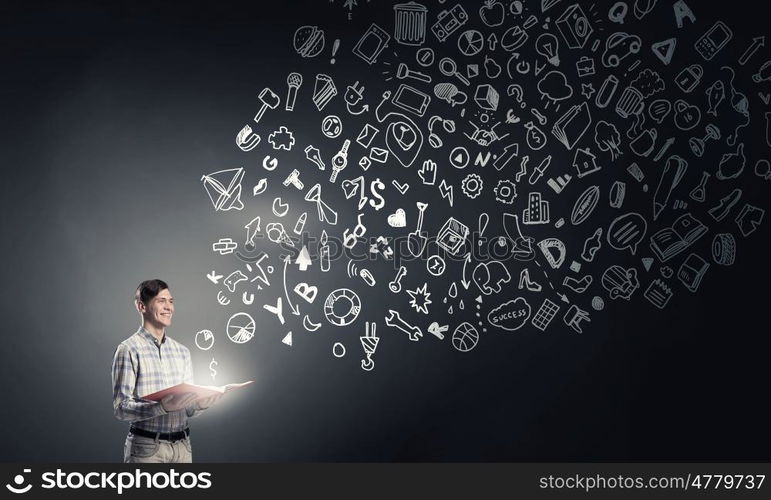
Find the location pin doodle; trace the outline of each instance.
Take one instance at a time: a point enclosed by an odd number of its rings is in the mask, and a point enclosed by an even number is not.
[[[215,368],[218,364],[218,362],[213,358],[209,365],[209,367],[211,374],[213,380],[214,380],[217,373],[217,372]]]

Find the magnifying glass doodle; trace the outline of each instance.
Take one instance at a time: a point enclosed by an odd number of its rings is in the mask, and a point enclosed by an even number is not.
[[[439,64],[439,68],[442,74],[446,76],[456,76],[460,81],[466,85],[470,85],[470,82],[462,75],[457,71],[457,65],[455,61],[448,57],[442,58]]]

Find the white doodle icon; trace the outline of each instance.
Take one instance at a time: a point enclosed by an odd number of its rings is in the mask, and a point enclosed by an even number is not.
[[[317,296],[318,291],[318,287],[310,285],[304,282],[300,282],[294,287],[293,291],[307,302],[312,304]]]
[[[468,227],[451,216],[440,229],[436,239],[438,245],[449,253],[456,256],[460,254],[470,232]]]
[[[336,138],[341,134],[343,129],[342,122],[338,116],[334,115],[327,115],[323,120],[321,126],[322,133],[329,138]]]
[[[212,244],[212,250],[217,253],[221,255],[226,255],[231,254],[237,249],[238,245],[235,241],[230,238],[220,238],[218,241]]]
[[[378,57],[382,52],[387,47],[391,37],[388,33],[373,22],[370,26],[354,46],[352,52],[369,64],[371,65],[375,63]]]
[[[288,86],[287,96],[285,104],[285,111],[293,111],[296,99],[297,93],[303,82],[303,78],[301,74],[296,72],[291,72],[287,77],[287,88]]]
[[[250,151],[256,147],[260,142],[261,139],[259,135],[253,132],[250,126],[247,124],[241,129],[237,135],[236,139],[236,143],[238,147],[242,150],[246,152]]]
[[[456,327],[452,335],[452,344],[455,349],[461,352],[468,352],[475,348],[479,340],[479,334],[476,328],[468,322],[463,322]]]
[[[321,73],[316,75],[312,99],[318,111],[322,111],[326,106],[337,94],[337,89],[333,80],[330,76]]]
[[[243,168],[237,168],[218,171],[204,176],[201,179],[215,211],[242,210],[244,206],[240,198],[241,192],[241,184],[244,174]]]
[[[332,348],[333,355],[337,358],[341,358],[345,356],[346,352],[345,346],[340,342],[335,342],[333,345],[333,350]]]
[[[511,279],[511,276],[503,263],[496,261],[490,261],[488,262],[480,262],[474,269],[472,276],[474,282],[482,293],[486,295],[496,294],[502,292],[502,285],[509,283]]]
[[[418,313],[428,314],[428,305],[432,303],[430,299],[431,293],[427,291],[427,284],[425,283],[420,287],[419,287],[414,290],[406,290],[410,298],[410,306],[414,308]]]
[[[446,262],[441,256],[437,255],[432,255],[427,259],[426,264],[427,271],[434,276],[441,276],[444,272],[446,268]]]
[[[536,313],[532,316],[531,324],[540,330],[545,331],[559,310],[560,306],[548,299],[544,299],[544,300]]]
[[[279,320],[282,325],[285,323],[285,319],[283,315],[283,307],[282,298],[278,296],[276,306],[269,304],[263,304],[263,308],[276,316]]]
[[[310,332],[314,332],[319,329],[322,325],[321,323],[313,323],[313,322],[308,315],[305,315],[303,319],[303,326],[306,330]]]
[[[611,299],[616,299],[620,298],[626,300],[630,300],[631,295],[639,288],[639,282],[637,276],[637,270],[634,268],[625,269],[618,265],[612,265],[603,273],[601,282],[603,287],[608,291]]]
[[[231,293],[235,292],[236,285],[240,282],[248,280],[247,276],[240,270],[234,270],[223,282],[223,283]]]
[[[391,309],[388,310],[389,315],[384,320],[387,326],[398,329],[404,333],[406,333],[410,341],[419,341],[423,336],[422,330],[418,327],[410,324],[402,319],[399,312]]]
[[[274,149],[279,150],[291,151],[295,141],[293,134],[284,126],[280,126],[279,129],[271,133],[268,138],[268,141]]]
[[[367,322],[365,325],[365,335],[360,337],[359,338],[366,357],[367,358],[361,360],[361,368],[366,371],[371,371],[375,366],[374,360],[372,359],[376,351],[380,339],[376,334],[376,322]]]
[[[196,347],[203,351],[206,351],[212,348],[214,344],[214,334],[209,330],[202,330],[196,333],[195,340]]]
[[[227,321],[226,331],[228,336],[233,343],[241,344],[245,343],[252,339],[255,333],[256,326],[253,318],[248,313],[240,312],[235,314]]]
[[[340,327],[349,325],[355,321],[358,316],[361,309],[361,303],[358,295],[350,289],[345,288],[341,288],[335,290],[328,295],[324,303],[324,313],[326,318],[332,325]]]
[[[293,39],[294,48],[299,55],[305,58],[317,56],[323,50],[325,43],[325,33],[316,26],[301,26],[295,31]]]

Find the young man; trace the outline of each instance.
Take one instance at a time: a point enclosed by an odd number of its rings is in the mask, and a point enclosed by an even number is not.
[[[193,383],[193,376],[190,352],[186,347],[166,335],[166,328],[170,326],[174,310],[173,298],[166,283],[158,279],[141,282],[135,293],[135,305],[143,320],[142,327],[130,337],[122,342],[115,351],[112,367],[113,397],[114,414],[119,420],[131,422],[124,448],[124,462],[141,463],[192,463],[192,451],[187,420],[217,402],[221,395],[196,401],[194,394],[170,395],[159,402],[140,399],[145,395],[182,383]]]

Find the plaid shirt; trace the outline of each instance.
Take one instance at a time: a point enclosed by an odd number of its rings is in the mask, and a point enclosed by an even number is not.
[[[167,413],[159,402],[141,399],[141,397],[180,383],[193,383],[192,363],[189,349],[165,334],[160,343],[145,328],[140,328],[137,332],[120,344],[115,351],[112,367],[113,397],[114,414],[119,420],[131,422],[134,426],[151,432],[176,432],[187,428],[187,419],[202,411],[192,407]]]

